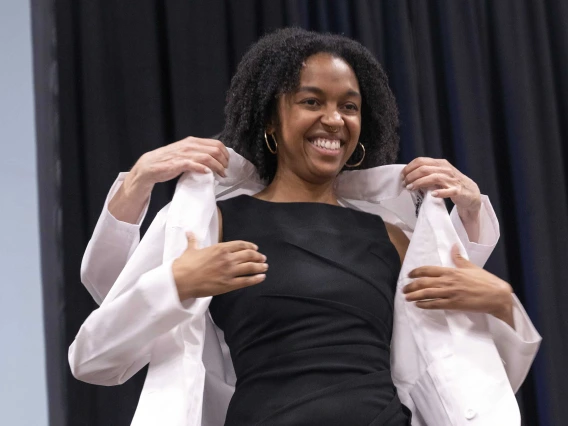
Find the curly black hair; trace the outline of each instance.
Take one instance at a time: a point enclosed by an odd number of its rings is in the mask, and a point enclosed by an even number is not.
[[[298,28],[285,28],[264,36],[248,50],[239,64],[228,91],[225,112],[225,126],[220,138],[226,145],[245,157],[255,165],[261,178],[271,182],[276,172],[276,156],[270,154],[265,144],[264,133],[270,120],[275,117],[278,96],[298,88],[302,65],[307,58],[317,53],[327,53],[344,60],[352,67],[359,82],[362,98],[360,142],[365,146],[366,154],[363,162],[358,168],[362,169],[395,162],[398,150],[398,111],[395,99],[388,85],[388,77],[372,53],[359,43],[344,36],[318,33]]]

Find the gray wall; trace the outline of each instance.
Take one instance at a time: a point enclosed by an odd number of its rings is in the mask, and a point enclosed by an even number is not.
[[[0,118],[0,269],[2,273],[0,292],[0,424],[13,426],[42,426],[48,424],[40,269],[40,261],[34,117],[30,7],[27,0],[0,0]]]

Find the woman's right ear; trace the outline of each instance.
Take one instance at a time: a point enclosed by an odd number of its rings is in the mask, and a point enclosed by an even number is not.
[[[273,135],[276,131],[276,125],[275,127],[272,123],[268,123],[265,130],[267,135]]]
[[[272,135],[276,133],[278,129],[279,125],[279,121],[278,112],[274,109],[270,115],[270,119],[267,122],[265,128],[267,136],[268,135]]]

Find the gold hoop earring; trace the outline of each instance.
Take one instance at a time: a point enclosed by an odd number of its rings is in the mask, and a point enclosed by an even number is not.
[[[272,138],[275,143],[275,149],[273,150],[270,145],[268,141],[266,132],[265,130],[264,135],[265,141],[269,151],[273,154],[277,154],[277,146],[278,148],[277,142],[274,136],[274,134],[271,134]]]
[[[360,161],[355,164],[351,164],[351,165],[346,163],[345,166],[349,168],[353,168],[358,166],[361,165],[365,157],[366,152],[364,146],[360,141],[358,144],[358,146],[360,145],[363,151],[363,155]]]

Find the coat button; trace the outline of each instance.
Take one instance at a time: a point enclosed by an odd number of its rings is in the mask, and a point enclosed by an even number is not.
[[[473,419],[476,415],[477,414],[475,410],[471,409],[467,409],[465,412],[465,417],[468,421],[469,420]]]

